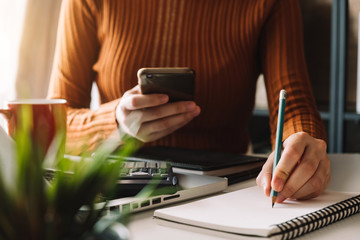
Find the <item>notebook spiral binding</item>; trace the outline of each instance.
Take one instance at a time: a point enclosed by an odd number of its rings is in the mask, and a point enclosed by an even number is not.
[[[292,239],[313,231],[324,227],[330,224],[338,221],[360,212],[360,195],[356,196],[348,199],[334,204],[314,212],[298,217],[286,222],[276,225],[280,230],[271,236],[273,238],[285,240]]]

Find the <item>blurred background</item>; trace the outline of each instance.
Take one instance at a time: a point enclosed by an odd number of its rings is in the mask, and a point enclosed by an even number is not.
[[[339,121],[343,121],[342,138],[342,148],[341,152],[360,152],[360,144],[358,143],[360,138],[360,113],[355,111],[356,101],[357,75],[358,37],[360,4],[360,0],[300,0],[303,20],[304,44],[307,63],[310,78],[318,109],[325,124],[326,129],[329,136],[330,104],[330,99],[337,97],[330,94],[330,81],[331,31],[332,9],[336,2],[347,2],[348,6],[346,10],[346,27],[345,31],[347,39],[346,43],[345,84],[345,91],[342,97],[345,103],[344,110],[344,117]],[[271,147],[269,139],[270,133],[268,124],[266,94],[263,82],[259,77],[256,99],[256,105],[253,118],[249,128],[252,140],[254,152],[266,153],[270,151]]]
[[[0,0],[0,103],[16,98],[42,98],[46,97],[52,65],[61,0]],[[331,14],[333,0],[300,0],[303,17],[304,39],[305,51],[309,73],[317,103],[327,129],[329,120],[329,101],[334,96],[330,96],[330,72]],[[360,144],[357,143],[360,138],[360,115],[355,113],[357,77],[357,51],[360,4],[360,0],[343,0],[348,1],[347,26],[347,43],[345,109],[346,113],[353,114],[351,119],[344,119],[344,143],[343,152],[360,152]],[[271,148],[269,138],[266,95],[263,82],[260,76],[258,86],[254,116],[249,127],[254,152],[269,152]],[[95,109],[98,105],[98,97],[95,85],[92,96],[93,100],[91,107]]]

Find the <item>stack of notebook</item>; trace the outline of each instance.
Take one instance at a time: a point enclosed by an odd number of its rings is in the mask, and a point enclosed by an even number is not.
[[[228,183],[230,184],[252,178],[257,176],[266,160],[266,157],[260,156],[238,154],[212,151],[197,150],[159,146],[158,146],[156,147],[143,147],[130,157],[128,157],[128,160],[136,161],[165,161],[170,162],[173,168],[174,172],[181,173],[187,173],[203,175],[219,176],[228,178]]]

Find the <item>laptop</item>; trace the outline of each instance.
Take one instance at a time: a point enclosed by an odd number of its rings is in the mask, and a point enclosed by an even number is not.
[[[178,180],[178,190],[169,192],[168,194],[164,194],[153,196],[147,198],[131,197],[124,197],[110,200],[106,208],[107,214],[118,213],[124,211],[136,212],[162,206],[217,193],[226,189],[228,185],[234,183],[248,179],[257,175],[266,159],[263,157],[235,154],[220,152],[196,150],[159,146],[153,147],[143,147],[130,157],[124,157],[128,161],[152,162],[153,161],[162,162],[162,161],[170,163],[173,171]],[[100,209],[105,205],[101,202],[96,208]]]
[[[193,174],[189,174],[179,173],[174,170],[174,173],[178,180],[177,192],[172,191],[168,194],[164,193],[160,195],[151,196],[146,198],[132,197],[126,197],[109,200],[106,208],[107,214],[111,214],[115,212],[119,212],[125,210],[136,212],[182,201],[217,193],[226,189],[228,185],[228,182],[226,178],[210,176],[204,176]],[[12,161],[5,161],[13,158],[13,151],[10,149],[14,147],[14,143],[10,137],[5,133],[0,126],[0,142],[2,146],[5,146],[8,151],[0,151],[0,162],[5,176],[5,181],[13,182],[11,172],[12,174],[14,166]],[[80,160],[80,157],[72,156],[67,156],[75,161]],[[104,205],[104,203],[99,203],[95,206],[100,210]],[[48,169],[48,173],[52,174],[56,170],[52,169]],[[80,211],[87,211],[86,207],[82,207]]]
[[[105,215],[119,214],[121,211],[137,212],[154,208],[183,201],[218,193],[226,189],[228,185],[227,178],[212,176],[208,176],[193,174],[179,173],[174,170],[174,173],[178,180],[178,191],[174,192],[168,194],[164,193],[160,195],[152,196],[146,198],[134,197],[126,197],[109,200],[105,209]],[[102,209],[105,203],[99,203],[95,205],[96,209]],[[80,211],[86,211],[87,207],[83,207]]]

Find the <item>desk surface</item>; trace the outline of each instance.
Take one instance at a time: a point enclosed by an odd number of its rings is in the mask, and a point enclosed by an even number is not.
[[[131,223],[129,224],[129,228],[132,240],[156,239],[157,240],[182,240],[186,239],[207,240],[219,240],[224,238],[183,230],[157,225],[155,221],[152,218],[154,209],[139,213],[133,214]],[[346,191],[356,191],[360,192],[360,154],[331,154],[329,155],[331,162],[331,180],[328,189]],[[305,235],[297,239],[309,239],[313,240],[321,239],[334,240],[343,239],[352,240],[359,239],[360,233],[360,214],[350,217],[352,219],[346,219],[322,229],[316,231]],[[228,192],[256,185],[255,184],[255,178],[247,181],[229,186],[226,191]]]

